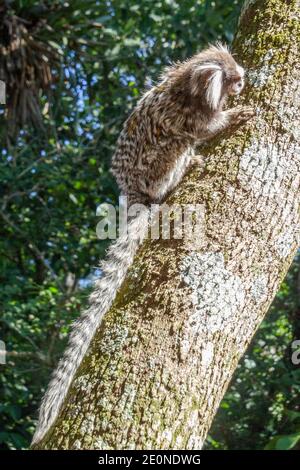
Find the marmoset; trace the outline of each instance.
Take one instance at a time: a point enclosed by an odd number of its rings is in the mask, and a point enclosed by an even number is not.
[[[216,44],[195,55],[186,61],[167,67],[157,85],[145,92],[126,121],[117,143],[117,148],[112,160],[112,170],[123,196],[127,196],[129,205],[139,203],[149,207],[150,203],[159,203],[180,181],[190,165],[198,161],[193,147],[211,138],[229,126],[245,122],[254,115],[253,109],[246,105],[223,110],[228,95],[238,95],[244,87],[244,69],[236,62],[226,46]],[[94,290],[89,299],[89,306],[73,325],[66,351],[53,375],[40,407],[38,424],[32,444],[40,441],[56,420],[73,378],[104,315],[109,309],[124,279],[147,229],[148,214],[146,209],[130,221],[127,234],[120,236],[110,247],[107,258],[102,264],[102,277],[95,282]]]
[[[159,83],[144,94],[125,123],[119,138],[117,148],[112,161],[112,171],[123,194],[128,197],[128,202],[148,203],[158,202],[179,183],[190,164],[194,162],[194,146],[211,138],[230,125],[246,121],[253,116],[253,110],[249,107],[238,107],[224,111],[223,107],[228,96],[240,94],[244,86],[244,69],[236,63],[226,46],[218,44],[212,46],[182,63],[178,63],[166,69]]]

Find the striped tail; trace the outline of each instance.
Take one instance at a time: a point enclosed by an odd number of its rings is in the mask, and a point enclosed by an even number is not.
[[[145,208],[128,224],[127,234],[120,236],[111,246],[108,252],[108,256],[101,266],[103,273],[100,279],[96,281],[94,290],[89,298],[89,306],[74,323],[72,327],[67,348],[53,375],[40,407],[37,427],[31,445],[38,443],[45,435],[56,420],[75,374],[78,369],[101,322],[104,315],[109,309],[116,296],[117,291],[121,285],[140,245],[148,232],[149,220],[149,209]]]

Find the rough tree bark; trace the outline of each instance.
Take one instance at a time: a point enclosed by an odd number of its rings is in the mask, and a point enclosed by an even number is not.
[[[206,162],[205,170],[194,169],[169,199],[168,204],[204,203],[205,209],[205,236],[203,241],[171,240],[145,241],[112,307],[106,316],[74,380],[59,418],[38,447],[44,449],[196,449],[201,448],[224,393],[240,359],[265,315],[298,247],[300,159],[299,132],[300,79],[299,68],[300,18],[298,0],[250,0],[244,6],[234,47],[240,61],[247,67],[250,84],[243,95],[242,102],[256,106],[258,116],[252,123],[215,142],[205,150]]]

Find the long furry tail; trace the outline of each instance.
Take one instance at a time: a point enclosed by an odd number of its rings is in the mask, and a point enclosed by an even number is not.
[[[31,445],[38,443],[44,436],[53,424],[57,417],[65,398],[74,376],[87,351],[91,341],[104,315],[110,307],[116,295],[117,291],[121,285],[131,264],[139,246],[147,234],[149,223],[149,210],[145,207],[128,225],[127,234],[121,236],[110,246],[107,259],[102,265],[103,274],[100,279],[96,282],[94,290],[89,299],[89,306],[73,324],[67,348],[54,373],[40,406],[38,424]]]

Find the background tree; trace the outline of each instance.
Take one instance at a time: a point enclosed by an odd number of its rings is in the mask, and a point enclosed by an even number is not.
[[[231,42],[241,1],[188,1],[180,4],[174,1],[122,1],[99,2],[87,0],[41,2],[33,0],[0,2],[0,77],[8,84],[8,107],[2,109],[1,122],[2,151],[1,168],[1,233],[0,248],[1,310],[0,335],[5,341],[9,352],[7,366],[1,366],[1,420],[0,441],[3,448],[27,448],[33,429],[33,422],[43,388],[64,346],[69,324],[79,312],[87,296],[87,289],[97,271],[98,259],[103,256],[106,245],[95,238],[95,208],[103,200],[115,201],[116,189],[108,171],[108,164],[121,124],[143,88],[156,77],[162,66],[170,60],[182,59],[216,38]],[[275,434],[295,433],[299,427],[296,397],[299,392],[299,371],[290,363],[289,344],[299,325],[296,313],[299,308],[297,290],[298,261],[282,289],[272,314],[275,321],[267,320],[260,331],[258,339],[237,372],[237,376],[223,403],[208,445],[219,448],[263,448]],[[262,407],[254,407],[258,396],[262,402]],[[240,395],[246,407],[241,410]],[[231,430],[225,425],[230,418]],[[253,381],[253,375],[263,378]]]

